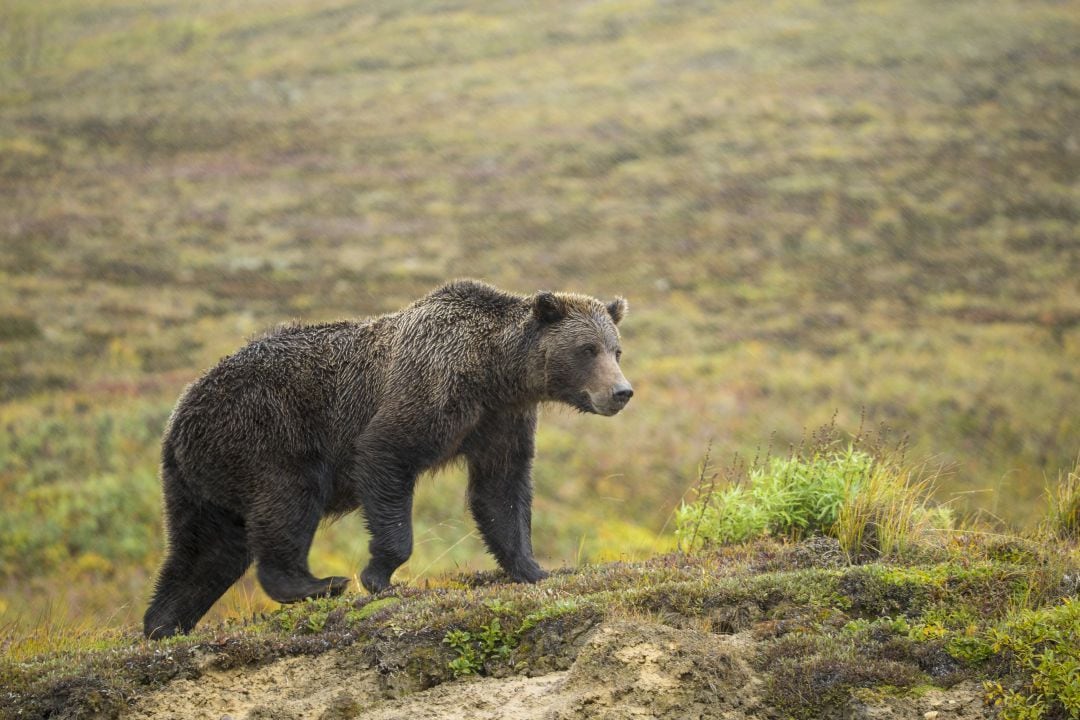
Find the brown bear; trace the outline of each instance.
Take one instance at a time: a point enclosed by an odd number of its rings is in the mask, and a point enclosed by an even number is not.
[[[468,503],[486,546],[513,581],[534,582],[546,576],[534,558],[531,543],[531,474],[538,403],[555,400],[587,413],[615,415],[634,393],[619,367],[620,337],[616,326],[628,308],[622,297],[608,303],[580,294],[541,292],[524,298],[476,281],[460,280],[445,284],[402,310],[365,321],[280,327],[220,362],[185,390],[172,414],[163,439],[162,472],[168,550],[144,619],[144,634],[154,639],[188,631],[255,560],[261,585],[272,599],[284,603],[343,592],[349,581],[343,577],[315,578],[308,569],[308,553],[319,520],[361,508],[370,534],[370,561],[360,576],[363,586],[373,594],[389,587],[392,573],[410,557],[413,542],[411,509],[417,475],[460,457],[468,464]]]

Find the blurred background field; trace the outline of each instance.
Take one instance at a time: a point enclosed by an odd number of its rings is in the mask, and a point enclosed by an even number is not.
[[[536,465],[535,546],[546,566],[644,556],[673,546],[671,515],[694,482],[708,443],[717,462],[785,449],[831,417],[850,432],[884,423],[910,439],[909,454],[944,468],[936,495],[956,512],[1004,529],[1032,527],[1044,510],[1043,488],[1075,464],[1080,442],[1080,3],[1047,1],[731,2],[263,1],[6,0],[0,7],[0,622],[9,638],[35,627],[129,626],[140,617],[163,542],[157,468],[160,435],[173,402],[187,383],[254,333],[280,322],[358,317],[394,310],[447,279],[469,275],[524,294],[546,287],[629,298],[624,367],[637,392],[629,408],[613,420],[545,410]],[[460,469],[423,481],[416,501],[417,551],[397,579],[415,582],[450,569],[492,568],[466,514]],[[361,518],[351,516],[321,530],[311,560],[316,573],[353,575],[367,558]],[[217,617],[270,607],[249,576],[215,610]]]

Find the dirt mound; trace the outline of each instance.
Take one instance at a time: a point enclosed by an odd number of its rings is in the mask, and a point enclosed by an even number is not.
[[[751,717],[744,712],[756,707],[754,681],[743,658],[742,638],[670,628],[655,624],[624,621],[605,624],[594,630],[569,671],[552,672],[538,677],[483,678],[449,683],[399,698],[392,697],[385,680],[355,648],[338,649],[317,657],[291,657],[262,667],[222,671],[208,670],[196,679],[177,680],[162,690],[141,698],[133,708],[130,716],[150,720],[229,717],[238,720],[293,720],[297,718],[368,718],[375,720],[409,717],[436,720],[502,718],[549,718],[563,720],[594,718],[652,717],[662,718]]]
[[[664,718],[698,718],[721,717],[736,719],[753,716],[758,707],[755,691],[758,685],[745,660],[745,639],[737,636],[723,636],[647,623],[619,622],[600,626],[579,655],[559,691],[561,705],[550,707],[551,711],[533,716],[566,720],[637,717]]]
[[[647,621],[622,620],[602,624],[593,630],[569,669],[533,677],[477,678],[446,683],[400,697],[366,655],[353,646],[314,657],[290,657],[262,667],[221,671],[206,669],[199,678],[179,680],[137,702],[129,716],[149,720],[204,718],[240,720],[295,720],[299,719],[434,720],[619,720],[627,718],[748,720],[775,717],[759,700],[762,681],[750,667],[756,644],[749,633],[722,635],[694,629],[678,629]],[[837,717],[858,719],[911,717],[968,720],[985,717],[977,687],[960,686],[907,698],[865,696],[854,700]]]

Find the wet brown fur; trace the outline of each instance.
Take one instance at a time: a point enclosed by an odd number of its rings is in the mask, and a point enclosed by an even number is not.
[[[373,593],[388,587],[393,571],[409,557],[412,547],[411,508],[416,476],[460,457],[469,465],[469,505],[487,546],[512,580],[532,582],[544,576],[531,549],[531,472],[537,404],[546,401],[564,402],[584,412],[616,413],[633,394],[618,368],[619,336],[616,326],[627,307],[621,298],[607,304],[589,296],[565,293],[509,294],[474,280],[447,283],[400,311],[365,321],[280,327],[224,359],[186,389],[172,415],[163,442],[162,475],[169,546],[143,626],[147,636],[161,637],[189,630],[254,560],[260,582],[271,597],[284,603],[344,590],[346,578],[315,578],[308,569],[307,554],[319,520],[361,508],[371,535],[371,559],[360,578]]]

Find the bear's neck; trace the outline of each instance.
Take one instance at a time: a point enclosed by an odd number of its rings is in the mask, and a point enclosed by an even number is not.
[[[526,307],[508,322],[504,331],[494,339],[495,358],[491,366],[493,389],[501,402],[516,407],[534,407],[545,399],[544,369],[535,326],[531,318],[531,307]]]

